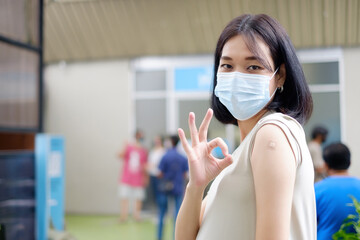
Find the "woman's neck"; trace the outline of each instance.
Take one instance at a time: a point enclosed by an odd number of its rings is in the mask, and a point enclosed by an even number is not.
[[[268,110],[266,109],[264,109],[262,110],[254,116],[249,119],[243,121],[239,120],[237,120],[240,132],[240,139],[242,142],[245,138],[257,123],[263,116],[264,114],[268,112]]]

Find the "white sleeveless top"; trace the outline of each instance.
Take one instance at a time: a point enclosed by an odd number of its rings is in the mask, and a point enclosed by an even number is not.
[[[223,170],[211,185],[207,197],[207,202],[202,223],[197,236],[196,240],[217,240],[222,239],[231,240],[235,239],[250,240],[255,239],[256,217],[256,209],[255,192],[252,169],[250,159],[256,133],[265,124],[271,123],[280,127],[286,135],[295,154],[297,167],[291,215],[290,232],[289,240],[316,240],[316,206],[313,181],[314,177],[313,165],[302,126],[294,119],[284,114],[269,112],[260,120],[245,138],[237,149],[233,152],[233,164]],[[273,221],[278,221],[274,217]]]

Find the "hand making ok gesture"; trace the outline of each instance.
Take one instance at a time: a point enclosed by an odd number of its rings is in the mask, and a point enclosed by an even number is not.
[[[217,176],[221,171],[232,163],[232,158],[228,151],[228,147],[222,139],[218,137],[208,142],[207,139],[207,134],[210,122],[213,115],[213,110],[209,108],[202,122],[198,132],[195,122],[195,114],[191,112],[189,115],[189,124],[192,146],[187,142],[184,131],[180,128],[177,130],[184,149],[188,157],[189,169],[189,184],[201,188],[205,188],[209,182]],[[220,147],[225,158],[221,159],[216,158],[211,154],[212,150],[217,147]]]

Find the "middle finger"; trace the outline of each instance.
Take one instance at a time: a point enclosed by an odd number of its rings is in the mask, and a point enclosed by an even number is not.
[[[192,112],[190,112],[189,115],[189,119],[188,121],[190,132],[191,137],[192,145],[193,146],[197,145],[199,143],[199,139],[198,132],[195,122],[195,114]]]
[[[213,111],[211,108],[209,108],[200,126],[199,131],[199,141],[207,141],[207,134],[211,119],[212,119]]]

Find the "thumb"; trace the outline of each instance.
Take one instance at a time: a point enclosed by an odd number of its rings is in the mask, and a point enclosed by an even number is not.
[[[224,169],[233,163],[233,160],[231,155],[229,154],[227,155],[226,155],[224,159],[220,160],[219,160],[218,164],[219,162],[219,166],[221,169],[222,170]]]

